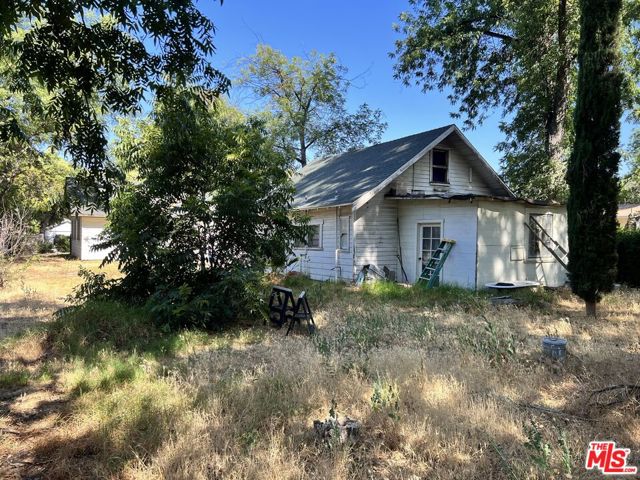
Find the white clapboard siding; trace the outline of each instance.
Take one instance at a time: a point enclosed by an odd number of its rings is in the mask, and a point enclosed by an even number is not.
[[[468,193],[480,195],[488,195],[492,192],[477,170],[470,166],[469,160],[473,154],[467,149],[460,148],[459,143],[450,138],[435,147],[437,149],[445,149],[449,151],[449,162],[448,175],[449,185],[431,184],[431,151],[427,152],[423,158],[419,160],[400,175],[392,185],[399,195],[415,192],[422,192],[426,194],[449,193],[463,194]],[[471,176],[469,171],[471,167]]]
[[[73,256],[82,260],[101,260],[109,253],[110,249],[107,249],[95,251],[91,248],[99,242],[98,237],[103,231],[106,225],[106,217],[79,216],[74,218],[75,224],[72,230],[71,244]],[[75,229],[79,229],[79,239],[75,238]]]
[[[383,197],[385,192],[381,192],[356,211],[354,224],[355,242],[355,269],[358,273],[364,265],[372,264],[382,270],[385,266],[396,273],[396,278],[400,278],[397,271],[398,260],[397,209],[397,201]]]
[[[310,218],[310,224],[321,224],[321,245],[320,249],[306,248],[297,248],[293,251],[299,261],[291,265],[287,270],[299,272],[307,275],[316,280],[330,280],[336,278],[336,249],[339,245],[339,240],[336,229],[338,219],[340,215],[351,216],[351,207],[332,207],[303,212]],[[353,222],[351,218],[349,237],[350,241],[349,250],[338,252],[338,270],[340,278],[347,281],[353,280]]]
[[[455,284],[469,288],[475,288],[476,262],[477,202],[436,200],[412,200],[397,200],[398,208],[403,266],[409,282],[415,282],[420,274],[419,258],[421,254],[419,250],[419,225],[423,223],[440,223],[442,227],[442,238],[455,240],[456,243],[445,263],[441,277],[442,283]]]
[[[518,280],[537,281],[546,286],[562,286],[567,280],[566,270],[551,256],[543,250],[541,259],[527,259],[529,232],[524,224],[530,213],[552,213],[552,237],[564,247],[568,248],[566,208],[562,206],[533,206],[522,203],[483,200],[479,202],[478,215],[478,288],[483,288],[485,284],[499,281],[510,282]]]

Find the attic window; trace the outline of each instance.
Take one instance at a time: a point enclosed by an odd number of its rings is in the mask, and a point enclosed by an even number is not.
[[[444,184],[448,183],[448,151],[444,150],[432,150],[432,175],[431,179],[432,183],[440,183]]]

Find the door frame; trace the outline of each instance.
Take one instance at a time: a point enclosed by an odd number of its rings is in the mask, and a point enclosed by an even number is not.
[[[421,220],[417,222],[416,227],[416,270],[415,281],[417,281],[422,273],[422,226],[440,226],[440,242],[444,237],[444,219],[439,220]],[[440,284],[443,284],[444,274],[444,266],[440,273]]]

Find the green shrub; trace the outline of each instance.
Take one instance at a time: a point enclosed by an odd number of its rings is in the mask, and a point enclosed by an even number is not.
[[[259,277],[256,272],[248,270],[235,270],[230,272],[224,272],[214,281],[194,286],[184,284],[178,287],[161,287],[150,297],[148,304],[156,322],[166,329],[170,329],[194,326],[200,328],[211,329],[243,316],[249,317],[260,310],[260,298],[253,293],[260,289],[257,285]]]
[[[43,242],[39,242],[37,248],[37,252],[40,254],[52,253],[54,247],[52,243],[45,241],[41,241]]]
[[[72,293],[66,297],[66,301],[74,305],[78,305],[90,299],[105,299],[112,294],[112,289],[116,288],[119,284],[118,280],[111,279],[107,279],[106,273],[97,273],[81,266],[79,270],[78,275],[84,280],[78,286],[74,287]]]
[[[640,230],[619,230],[617,233],[617,242],[618,264],[617,281],[632,287],[640,287]]]
[[[373,384],[373,390],[370,400],[373,411],[382,411],[395,420],[399,419],[400,402],[399,387],[394,381],[388,378],[382,378],[378,377]]]
[[[148,304],[159,326],[169,328],[191,326],[211,328],[238,317],[240,313],[256,313],[262,295],[254,295],[255,272],[285,264],[292,240],[300,237],[295,215],[289,208],[295,191],[288,172],[289,160],[275,149],[262,121],[255,118],[235,120],[215,109],[203,109],[193,102],[187,91],[164,95],[158,99],[149,120],[127,132],[123,130],[115,151],[124,168],[136,171],[137,181],[122,187],[111,203],[109,223],[95,248],[110,249],[103,263],[117,263],[122,276],[115,282],[98,279],[86,289],[90,298],[94,289],[100,297],[106,289],[111,298],[129,303]]]
[[[63,253],[70,253],[71,247],[70,237],[63,235],[56,235],[54,239],[53,244],[56,250],[57,251]]]

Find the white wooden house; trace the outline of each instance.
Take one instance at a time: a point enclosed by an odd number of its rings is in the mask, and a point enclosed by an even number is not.
[[[96,250],[93,248],[98,242],[98,237],[105,228],[107,220],[105,212],[98,210],[93,210],[81,208],[71,216],[71,255],[82,260],[102,260],[107,254],[109,250]]]
[[[517,198],[455,125],[444,127],[312,162],[302,169],[296,181],[295,209],[305,212],[310,217],[311,232],[304,245],[297,245],[295,251],[299,261],[288,267],[320,280],[333,279],[354,280],[364,265],[370,264],[393,271],[398,281],[415,283],[429,257],[442,239],[453,239],[456,243],[442,270],[440,281],[471,288],[481,288],[489,282],[528,280],[551,286],[563,285],[567,279],[565,269],[525,225],[533,215],[550,236],[566,248],[567,242],[566,207],[559,205]]]

